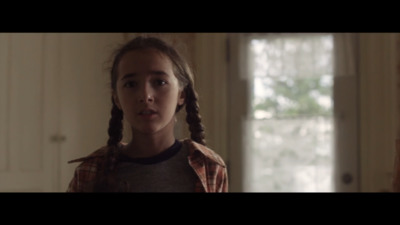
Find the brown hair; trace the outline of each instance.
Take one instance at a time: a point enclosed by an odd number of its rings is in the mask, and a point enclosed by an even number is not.
[[[196,142],[205,145],[205,140],[204,127],[201,122],[201,117],[199,113],[198,95],[194,89],[194,83],[193,74],[188,64],[174,48],[161,39],[153,37],[144,37],[140,36],[131,40],[116,50],[114,54],[112,65],[110,70],[111,80],[111,88],[113,92],[116,92],[116,85],[118,78],[118,65],[121,59],[126,53],[137,50],[152,48],[169,57],[172,63],[174,73],[178,80],[180,88],[182,88],[185,94],[185,100],[184,104],[176,107],[176,112],[179,112],[185,105],[186,109],[186,121],[189,126],[189,130],[191,134],[191,139]],[[110,190],[110,184],[112,182],[110,178],[111,173],[113,173],[116,162],[111,159],[116,159],[118,152],[118,146],[123,136],[122,134],[123,130],[123,113],[116,105],[113,98],[111,97],[112,103],[111,116],[109,123],[108,133],[109,137],[107,144],[109,150],[106,156],[105,164],[102,167],[97,183],[102,185],[97,185],[97,191]]]

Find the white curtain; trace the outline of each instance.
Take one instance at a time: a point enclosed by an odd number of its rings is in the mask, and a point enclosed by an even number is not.
[[[331,53],[332,43],[329,37],[325,38],[321,38],[321,34],[313,33],[262,33],[260,34],[241,34],[241,46],[240,46],[242,62],[247,63],[241,68],[247,68],[241,71],[241,77],[245,79],[250,76],[263,76],[278,77],[283,75],[288,76],[295,76],[299,77],[312,76],[319,76],[333,73],[331,63]],[[258,51],[263,52],[263,57],[259,57],[255,58],[254,52]],[[250,42],[258,49],[248,49]],[[258,71],[254,70],[258,67]]]

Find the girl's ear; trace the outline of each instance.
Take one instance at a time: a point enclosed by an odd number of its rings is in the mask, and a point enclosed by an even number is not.
[[[182,88],[184,89],[180,90],[178,98],[178,105],[181,106],[185,103],[186,94],[185,89],[186,91],[186,88]]]
[[[113,94],[112,94],[115,105],[121,110],[122,110],[119,100],[119,99],[116,93],[114,91]]]

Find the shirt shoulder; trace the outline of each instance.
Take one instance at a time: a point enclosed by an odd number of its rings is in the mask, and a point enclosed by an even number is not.
[[[99,166],[103,163],[108,149],[109,148],[105,146],[96,150],[87,156],[72,160],[67,163],[73,163],[78,162],[80,163],[75,169],[74,175],[68,187],[67,192],[93,192],[93,187],[94,181],[99,170]]]
[[[107,146],[104,146],[96,150],[88,155],[84,157],[83,157],[68,161],[68,163],[83,162],[91,159],[95,159],[104,157],[106,155],[108,148]]]
[[[198,152],[200,153],[208,159],[215,163],[216,163],[223,167],[226,167],[226,165],[224,161],[220,155],[213,150],[205,146],[190,139],[185,139],[183,140],[184,144],[188,145],[189,149],[189,154],[195,154],[193,153]]]

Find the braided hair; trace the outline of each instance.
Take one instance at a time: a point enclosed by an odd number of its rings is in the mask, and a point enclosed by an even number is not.
[[[183,89],[185,96],[185,100],[183,105],[178,105],[176,109],[176,113],[180,111],[186,105],[185,109],[187,113],[186,120],[189,126],[190,136],[193,141],[201,144],[206,145],[205,138],[204,127],[201,122],[201,117],[199,113],[198,95],[194,88],[194,83],[193,74],[188,64],[173,47],[169,45],[161,39],[153,37],[144,37],[140,36],[131,40],[117,49],[114,53],[114,57],[110,71],[111,79],[111,88],[113,93],[116,93],[116,85],[118,78],[118,72],[117,68],[122,57],[127,53],[135,50],[139,50],[151,48],[155,49],[169,57],[173,66],[173,71],[179,82],[179,87]],[[113,98],[111,98],[112,102],[111,117],[109,121],[109,125],[108,132],[109,138],[107,142],[108,150],[106,155],[106,159],[98,176],[96,187],[98,191],[115,189],[116,181],[111,175],[114,171],[116,161],[114,160],[118,157],[119,151],[119,144],[122,139],[123,125],[123,113],[116,105]]]

